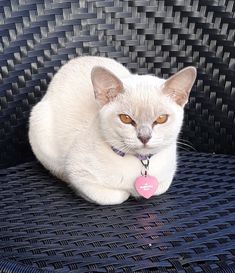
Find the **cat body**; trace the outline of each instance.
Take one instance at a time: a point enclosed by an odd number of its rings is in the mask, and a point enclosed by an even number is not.
[[[32,149],[39,161],[56,176],[68,183],[82,196],[89,201],[104,205],[117,204],[124,202],[131,195],[137,197],[139,196],[134,186],[135,179],[140,176],[143,166],[137,156],[151,154],[149,169],[149,174],[157,178],[159,185],[155,195],[163,194],[169,187],[176,171],[176,147],[177,137],[182,125],[183,117],[183,107],[187,100],[187,96],[195,79],[195,70],[191,68],[179,75],[177,79],[164,80],[150,75],[142,76],[132,74],[123,66],[112,59],[99,57],[80,57],[66,63],[56,74],[50,84],[44,98],[32,109],[29,125],[29,138]],[[175,85],[176,80],[181,80],[180,86],[185,78],[191,76],[188,84],[185,92],[180,94],[170,92],[171,85]],[[167,115],[168,119],[164,124],[155,124],[153,120],[162,115]],[[121,156],[113,151],[113,147],[121,151],[126,155]],[[129,123],[123,123],[119,117],[124,114]]]

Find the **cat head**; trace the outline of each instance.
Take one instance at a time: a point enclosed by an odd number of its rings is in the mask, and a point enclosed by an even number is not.
[[[184,107],[188,100],[188,97],[196,77],[196,69],[193,67],[187,67],[166,80],[160,79],[156,77],[147,75],[145,76],[133,75],[120,79],[107,69],[102,67],[94,67],[91,73],[91,78],[96,99],[101,107],[99,113],[100,127],[101,133],[106,143],[125,153],[136,154],[153,154],[158,152],[169,145],[176,143],[178,135],[182,126]]]

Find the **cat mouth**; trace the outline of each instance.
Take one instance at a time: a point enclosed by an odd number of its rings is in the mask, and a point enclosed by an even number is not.
[[[119,145],[126,148],[121,150],[124,151],[123,152],[131,154],[138,154],[145,155],[154,154],[156,149],[156,147],[154,147],[148,143],[144,144],[140,143],[142,144],[126,143],[124,140],[122,145]],[[117,148],[121,151],[120,147],[115,147]]]

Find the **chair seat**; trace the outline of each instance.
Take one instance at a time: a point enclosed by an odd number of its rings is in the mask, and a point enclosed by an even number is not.
[[[36,161],[26,163],[0,171],[0,272],[130,272],[175,272],[235,272],[235,211],[235,157],[226,155],[206,154],[194,152],[181,152],[179,157],[178,172],[170,189],[166,194],[146,200],[136,200],[132,198],[120,205],[112,206],[100,206],[86,202],[75,194],[66,184],[53,177]]]

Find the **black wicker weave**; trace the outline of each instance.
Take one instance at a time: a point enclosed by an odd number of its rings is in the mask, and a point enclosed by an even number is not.
[[[136,201],[132,199],[124,204],[116,206],[100,206],[88,203],[79,198],[63,183],[53,178],[36,162],[26,163],[0,172],[1,178],[0,190],[2,199],[0,207],[0,269],[2,257],[2,265],[6,272],[18,272],[8,271],[13,265],[26,270],[21,272],[31,272],[32,268],[46,269],[55,272],[151,272],[215,272],[235,272],[235,184],[235,157],[186,152],[181,155],[178,174],[175,179],[173,185],[167,194],[147,200]],[[22,265],[30,266],[31,268],[23,267]]]
[[[0,0],[0,198],[0,273],[79,272],[145,272],[230,273],[235,272],[235,89],[235,4],[232,0],[49,0]],[[52,77],[59,67],[70,59],[82,55],[110,56],[122,63],[135,73],[144,74],[148,73],[167,77],[186,66],[193,65],[198,68],[198,77],[186,108],[185,121],[181,138],[190,142],[197,152],[182,152],[179,161],[179,169],[173,184],[168,193],[159,197],[138,201],[131,199],[122,205],[102,207],[90,204],[76,196],[66,185],[52,177],[33,158],[27,139],[28,119],[30,110],[43,96]]]

